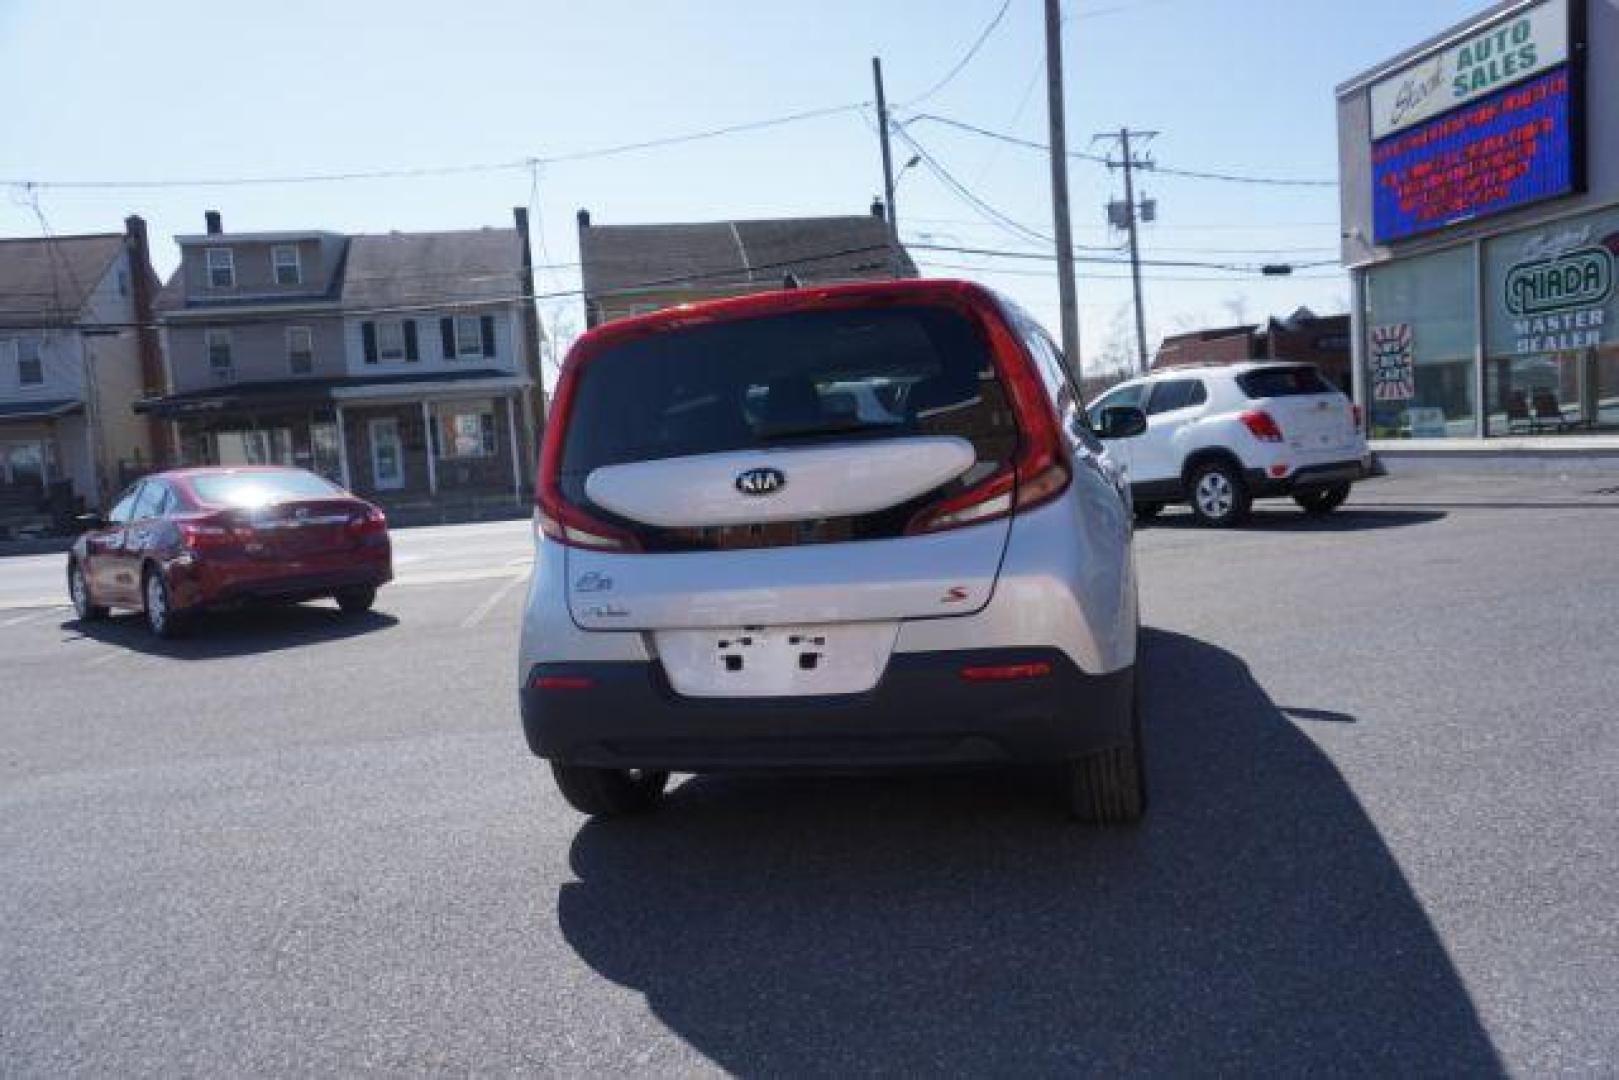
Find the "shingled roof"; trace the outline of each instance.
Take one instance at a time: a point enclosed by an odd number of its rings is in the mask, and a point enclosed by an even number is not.
[[[341,293],[345,307],[358,308],[421,304],[509,301],[521,294],[522,242],[516,229],[490,229],[464,231],[392,233],[351,237]]]
[[[681,287],[722,290],[750,287],[777,287],[789,271],[803,284],[918,276],[916,267],[903,248],[891,248],[887,222],[870,214],[849,216],[684,223],[610,225],[581,224],[580,239],[583,286],[589,298]]]
[[[67,322],[75,318],[125,242],[121,233],[56,237],[0,239],[0,319],[20,319],[32,321]]]

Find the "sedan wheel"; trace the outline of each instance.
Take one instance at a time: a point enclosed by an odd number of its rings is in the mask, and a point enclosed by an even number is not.
[[[76,561],[69,567],[69,586],[71,599],[77,618],[81,621],[95,621],[105,618],[110,611],[107,607],[94,604],[86,577],[80,565]]]
[[[160,571],[152,570],[147,573],[143,588],[145,616],[149,630],[157,637],[166,639],[180,636],[184,628],[183,619],[172,610],[168,591]]]

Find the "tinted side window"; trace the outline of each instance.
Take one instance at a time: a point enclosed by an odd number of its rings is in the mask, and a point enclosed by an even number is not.
[[[127,490],[114,506],[108,515],[108,522],[116,524],[122,524],[130,522],[141,484],[137,483]]]
[[[1147,384],[1134,384],[1117,388],[1105,394],[1090,406],[1087,411],[1093,428],[1100,427],[1102,413],[1109,407],[1140,407],[1147,388]]]
[[[1315,366],[1302,365],[1294,367],[1256,369],[1237,377],[1235,381],[1247,396],[1253,399],[1335,393],[1335,389],[1322,378]]]
[[[1164,381],[1155,386],[1147,411],[1149,416],[1194,406],[1206,402],[1207,394],[1202,382],[1195,379]]]
[[[160,512],[166,497],[166,487],[162,483],[149,481],[143,486],[134,506],[132,520],[138,521],[155,516]]]

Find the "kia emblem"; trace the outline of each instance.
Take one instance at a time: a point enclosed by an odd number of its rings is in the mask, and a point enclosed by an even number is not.
[[[785,487],[787,481],[784,473],[777,469],[768,467],[761,467],[747,470],[738,475],[735,482],[736,489],[744,495],[759,496],[774,494]]]

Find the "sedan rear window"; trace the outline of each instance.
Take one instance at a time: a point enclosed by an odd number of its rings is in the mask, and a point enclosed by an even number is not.
[[[343,495],[342,489],[311,472],[288,470],[257,470],[235,473],[215,473],[192,476],[189,483],[198,500],[206,505],[226,507],[253,508],[301,498],[325,498]]]
[[[1235,381],[1250,399],[1261,399],[1333,393],[1337,390],[1325,381],[1314,366],[1307,365],[1285,367],[1259,368],[1238,376]]]

